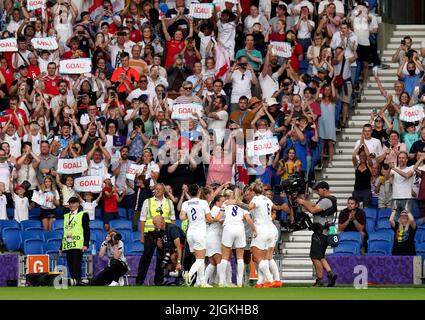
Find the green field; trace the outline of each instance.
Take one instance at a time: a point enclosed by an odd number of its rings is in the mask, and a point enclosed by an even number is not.
[[[371,287],[361,290],[357,290],[352,287],[318,288],[296,287],[286,287],[275,289],[233,288],[198,288],[176,287],[151,287],[130,286],[126,287],[70,287],[62,291],[51,287],[32,287],[14,288],[8,287],[0,288],[0,300],[30,300],[75,299],[84,300],[88,299],[115,300],[119,299],[128,300],[148,300],[161,298],[161,300],[315,300],[319,299],[342,300],[425,300],[425,287],[383,287]]]

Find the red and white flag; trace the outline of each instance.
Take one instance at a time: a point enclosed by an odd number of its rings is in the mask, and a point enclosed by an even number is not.
[[[216,70],[215,78],[220,78],[224,81],[225,76],[227,72],[230,68],[230,58],[228,53],[222,45],[218,43],[215,44],[216,58]]]
[[[97,16],[101,14],[103,10],[103,0],[93,0],[93,2],[92,6],[88,10],[91,15],[91,16],[93,19]]]

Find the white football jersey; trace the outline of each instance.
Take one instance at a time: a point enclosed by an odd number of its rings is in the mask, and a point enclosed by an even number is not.
[[[256,207],[251,213],[252,213],[252,217],[256,225],[263,225],[270,224],[271,222],[271,218],[273,203],[270,199],[262,195],[258,196],[255,196],[250,202],[255,203]]]
[[[206,230],[206,214],[210,213],[210,209],[207,201],[197,198],[193,198],[184,202],[182,206],[182,210],[186,213],[189,224],[189,230]]]
[[[210,235],[210,233],[218,234],[222,233],[222,229],[223,227],[221,223],[219,222],[213,222],[215,223],[209,224],[207,226],[207,231]],[[220,207],[214,206],[211,210],[211,215],[214,219],[215,218],[219,215],[220,211]],[[222,219],[223,221],[223,218]]]
[[[225,208],[224,218],[224,222],[223,226],[232,225],[238,225],[243,226],[243,223],[244,215],[249,213],[245,210],[236,205],[226,205]]]

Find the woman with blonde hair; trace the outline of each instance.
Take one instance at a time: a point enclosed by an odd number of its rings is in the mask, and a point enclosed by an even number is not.
[[[53,222],[55,219],[56,209],[59,205],[59,194],[55,185],[54,180],[50,175],[44,177],[42,184],[41,182],[39,193],[41,198],[40,213],[40,217],[43,227],[44,231],[51,231]]]

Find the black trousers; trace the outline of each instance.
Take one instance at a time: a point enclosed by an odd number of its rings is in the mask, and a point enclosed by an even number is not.
[[[72,249],[66,251],[66,256],[68,268],[70,274],[70,278],[78,280],[77,281],[77,282],[81,280],[82,275],[82,263],[83,253],[81,249]]]
[[[93,285],[101,286],[108,285],[113,281],[118,282],[119,278],[127,273],[128,269],[127,265],[119,260],[115,259],[112,259],[109,266],[107,267],[102,271],[93,279],[92,284]]]
[[[157,248],[156,244],[156,240],[151,233],[145,233],[144,251],[139,263],[138,270],[138,274],[135,282],[139,285],[143,285],[145,279],[154,253],[155,249],[157,249],[157,258],[155,271],[154,284],[157,285],[162,285],[164,277],[164,272],[161,266],[162,257],[164,256],[164,250]]]

